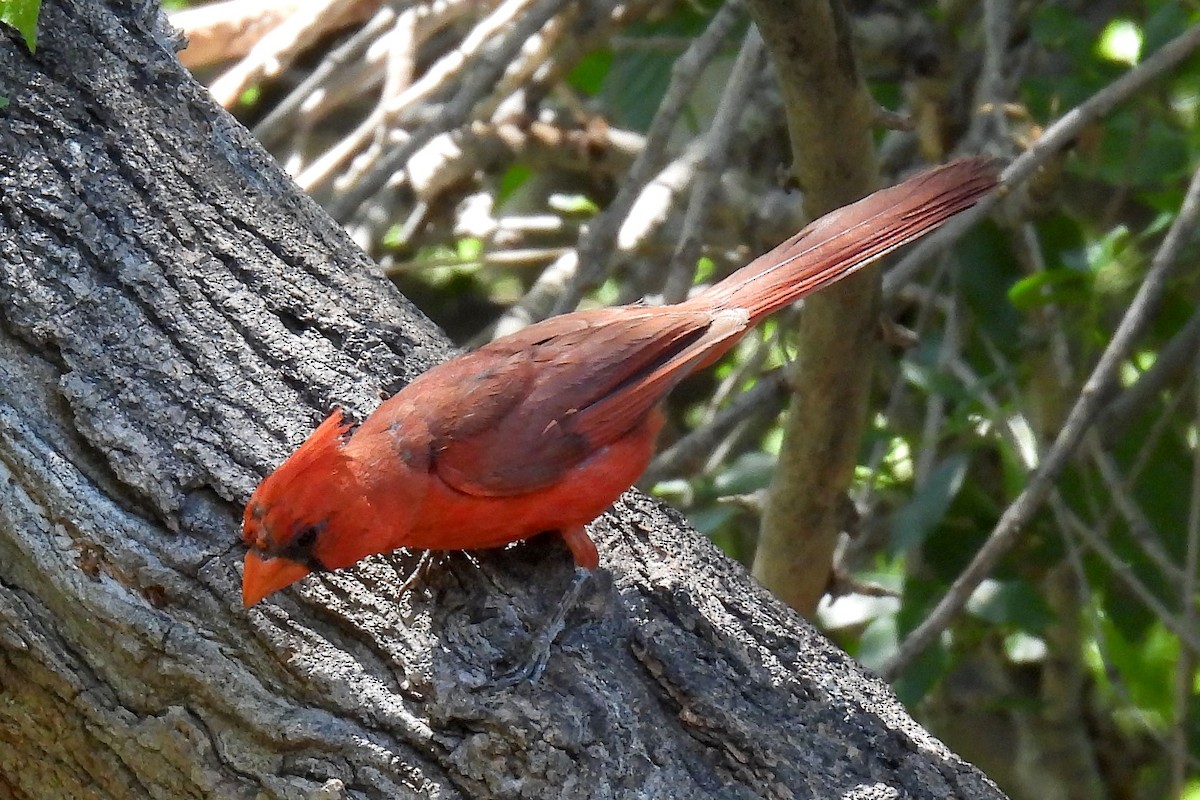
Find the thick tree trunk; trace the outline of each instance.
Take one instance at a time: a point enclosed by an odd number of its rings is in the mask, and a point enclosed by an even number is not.
[[[382,559],[304,583],[247,612],[239,602],[239,508],[258,479],[294,447],[334,401],[360,413],[447,352],[446,345],[325,216],[179,66],[157,12],[91,0],[55,0],[44,7],[39,48],[32,56],[8,29],[0,33],[0,86],[11,102],[0,113],[0,726],[0,795],[13,798],[586,797],[996,798],[995,786],[913,723],[891,694],[663,507],[633,493],[594,527],[607,571],[572,615],[540,683],[501,691],[490,683],[556,601],[572,575],[566,548],[550,536],[501,552],[449,558],[413,593],[397,596],[406,558]]]
[[[847,495],[863,438],[879,326],[880,270],[868,269],[808,298],[797,329],[795,359],[789,367],[790,404],[776,470],[768,491],[753,568],[754,575],[777,596],[811,619],[834,578],[834,556],[846,515]],[[805,209],[812,219],[862,197],[877,189],[878,173],[872,141],[873,102],[860,77],[851,45],[851,31],[840,0],[748,0],[780,78],[797,177],[805,192]]]

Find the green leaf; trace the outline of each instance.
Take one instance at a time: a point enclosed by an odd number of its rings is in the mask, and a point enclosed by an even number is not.
[[[599,212],[599,206],[584,193],[552,193],[547,200],[547,204],[552,210],[562,213],[588,216],[592,216]]]
[[[1023,275],[1019,268],[1019,262],[1010,245],[1011,237],[997,226],[989,223],[973,227],[957,246],[955,252],[962,266],[957,275],[958,287],[973,317],[985,333],[1002,346],[1015,346],[1019,341],[1022,320],[1021,315],[1005,298],[1009,287]]]
[[[902,362],[901,369],[905,380],[929,394],[935,394],[949,399],[958,400],[968,399],[970,395],[961,380],[940,368],[935,362],[938,353],[930,351],[924,363],[911,359]],[[931,337],[928,341],[933,342]],[[922,347],[926,346],[923,342]]]
[[[967,605],[968,611],[977,617],[997,625],[1014,625],[1027,632],[1040,633],[1053,621],[1053,615],[1040,594],[1028,582],[1019,579],[1005,581],[987,580],[973,593]]]
[[[1144,38],[1141,28],[1134,22],[1126,18],[1114,18],[1109,21],[1097,41],[1097,54],[1103,58],[1129,66],[1136,65],[1140,59]]]
[[[408,243],[401,237],[404,229],[401,224],[394,224],[386,230],[381,240],[381,244],[385,247],[391,249],[397,249]]]
[[[904,704],[910,707],[917,703],[935,686],[951,665],[950,658],[941,642],[939,641],[917,656],[904,672],[897,679],[893,685],[894,692]]]
[[[479,261],[483,253],[484,247],[483,241],[474,237],[465,237],[456,241],[456,254],[461,261],[466,263]]]
[[[964,453],[958,453],[943,460],[930,474],[928,478],[908,504],[899,510],[893,519],[891,529],[891,549],[893,553],[907,552],[920,545],[945,515],[951,501],[961,488],[968,466],[968,456]]]
[[[896,617],[892,614],[876,618],[868,623],[860,636],[854,656],[864,666],[869,669],[879,669],[892,657],[898,648],[899,636]]]
[[[601,96],[606,106],[612,110],[612,121],[619,126],[645,132],[657,112],[671,78],[671,71],[675,62],[685,49],[683,43],[676,49],[663,49],[646,40],[669,38],[683,39],[694,36],[704,29],[718,5],[713,3],[713,11],[703,11],[698,4],[682,3],[674,5],[665,17],[632,25],[623,32],[627,42],[614,56],[605,74]]]
[[[669,84],[671,69],[675,59],[673,54],[649,51],[636,51],[625,54],[613,63],[605,81],[602,96],[606,105],[612,109],[613,121],[618,125],[642,132],[648,130]]]
[[[749,452],[738,457],[728,468],[723,470],[715,477],[714,486],[717,492],[723,496],[728,495],[747,494],[766,487],[769,483],[777,465],[774,456],[761,452]]]
[[[1094,39],[1087,22],[1083,17],[1062,6],[1047,4],[1037,7],[1032,18],[1031,32],[1034,40],[1052,52],[1065,52],[1073,62],[1078,63],[1086,60],[1091,43]]]
[[[258,103],[262,95],[262,87],[258,85],[254,85],[247,88],[239,95],[238,104],[244,107],[253,107]]]
[[[22,36],[31,53],[36,49],[37,34],[36,27],[40,10],[41,0],[3,0],[0,4],[0,21],[16,29]]]
[[[528,166],[521,164],[512,164],[500,178],[497,200],[498,205],[508,200],[528,180],[532,173]]]
[[[1096,130],[1100,135],[1099,147],[1094,150],[1094,155],[1087,160],[1077,159],[1071,161],[1072,169],[1087,177],[1117,186],[1160,189],[1162,184],[1189,171],[1189,153],[1186,131],[1141,108],[1118,109]]]
[[[717,536],[721,529],[737,514],[737,509],[730,505],[722,504],[695,509],[690,511],[687,515],[689,521],[696,530],[706,535],[727,553],[732,553],[733,543],[729,541],[729,536]]]
[[[1146,21],[1143,28],[1143,44],[1142,55],[1143,59],[1156,51],[1172,39],[1191,24],[1188,13],[1183,3],[1167,2],[1152,13]]]
[[[1107,668],[1115,669],[1136,707],[1144,714],[1161,722],[1171,718],[1173,705],[1173,684],[1179,661],[1180,642],[1157,621],[1136,639],[1129,638],[1107,617],[1100,617],[1101,632],[1100,637],[1105,658],[1101,658],[1098,650],[1091,654],[1089,664],[1097,681],[1103,685],[1108,684]]]
[[[1010,289],[1008,294],[1010,302],[1019,309],[1026,310],[1050,304],[1067,305],[1074,303],[1086,303],[1090,296],[1091,278],[1085,273],[1077,270],[1060,268],[1047,270],[1036,273],[1016,282]]]
[[[573,87],[582,93],[593,97],[600,93],[613,62],[613,54],[611,50],[604,49],[591,52],[584,56],[567,75],[567,82]]]

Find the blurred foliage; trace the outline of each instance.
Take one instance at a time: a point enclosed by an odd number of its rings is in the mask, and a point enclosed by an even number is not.
[[[916,346],[880,348],[877,393],[853,493],[856,509],[840,564],[845,579],[819,620],[837,642],[869,666],[881,665],[949,588],[1027,481],[1126,311],[1180,206],[1191,171],[1200,164],[1200,58],[1194,57],[1086,130],[1012,197],[1006,209],[970,231],[885,308],[887,319],[916,333]],[[1200,671],[1163,614],[1189,625],[1183,571],[1197,568],[1187,537],[1197,529],[1198,360],[1193,353],[1121,417],[1107,416],[1059,480],[1057,490],[946,635],[907,669],[894,687],[915,713],[987,771],[1015,798],[1068,797],[1157,798],[1170,795],[1172,765],[1182,760],[1190,777],[1177,797],[1200,797]],[[646,132],[670,83],[676,59],[717,13],[715,3],[656,3],[563,66],[557,83],[539,86],[510,117],[528,127],[532,118],[584,136],[594,150],[582,167],[529,150],[489,157],[422,208],[403,186],[394,213],[374,225],[351,219],[347,225],[411,297],[462,344],[478,343],[612,199],[622,176],[601,167],[609,131]],[[1148,0],[1097,5],[1073,2],[1016,5],[1005,74],[1013,80],[1002,132],[994,133],[986,148],[1012,157],[1047,126],[1200,20],[1195,5]],[[974,3],[876,4],[851,4],[871,91],[882,104],[903,113],[932,101],[940,118],[920,151],[947,157],[974,118],[967,98],[980,70],[981,17]],[[731,555],[747,564],[754,554],[755,493],[768,485],[779,440],[778,398],[752,409],[695,457],[662,472],[654,488]],[[708,229],[697,281],[718,277],[787,234],[796,195],[785,179],[788,154],[776,94],[765,79],[750,107]],[[744,342],[710,372],[689,379],[673,397],[663,447],[709,425],[768,369],[789,358],[792,320],[787,314]],[[1197,236],[1191,231],[1177,276],[1122,373],[1123,388],[1137,386],[1197,312],[1200,289]],[[660,290],[686,193],[589,296],[588,303],[628,302]],[[701,82],[675,135],[672,157],[707,128],[737,46],[733,37]],[[879,131],[882,160],[894,174],[914,166],[914,133]],[[280,91],[255,86],[238,112],[261,120]],[[291,87],[349,34],[330,36],[299,61]],[[1051,742],[1065,719],[1084,746],[1057,760]],[[957,725],[993,732],[990,749],[952,738]],[[1187,745],[1182,755],[1170,743],[1179,735]]]

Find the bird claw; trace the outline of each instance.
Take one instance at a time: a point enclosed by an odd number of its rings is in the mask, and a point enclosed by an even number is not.
[[[502,689],[509,689],[524,683],[535,684],[540,678],[548,662],[552,643],[539,643],[533,646],[537,649],[522,663],[493,677],[492,683],[495,688]]]
[[[397,596],[403,595],[420,583],[424,583],[431,571],[433,563],[439,555],[439,551],[423,550],[420,555],[416,564],[408,576],[397,589]]]
[[[565,627],[566,616],[577,602],[592,573],[587,569],[577,567],[570,585],[549,621],[530,639],[528,657],[509,670],[496,675],[491,683],[498,688],[510,688],[525,682],[536,683],[543,673],[550,657],[552,646]]]

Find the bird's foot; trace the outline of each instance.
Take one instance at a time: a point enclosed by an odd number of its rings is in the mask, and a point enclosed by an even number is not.
[[[536,683],[541,676],[548,662],[553,644],[561,633],[565,625],[566,616],[579,600],[583,590],[592,574],[591,570],[580,567],[576,567],[572,582],[558,604],[553,614],[545,625],[530,638],[528,656],[513,668],[494,677],[493,685],[499,688],[509,688],[525,682]]]
[[[439,551],[423,550],[420,555],[416,564],[408,576],[399,586],[397,592],[398,596],[402,596],[418,584],[424,582],[431,570],[433,564],[439,554]]]

